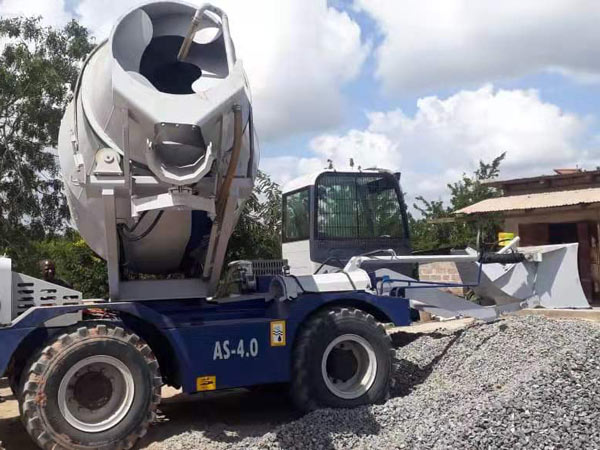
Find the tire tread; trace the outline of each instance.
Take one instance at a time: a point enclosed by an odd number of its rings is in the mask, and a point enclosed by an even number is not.
[[[39,403],[43,401],[43,393],[38,389],[44,387],[44,374],[54,359],[58,357],[70,347],[90,339],[104,338],[115,339],[134,346],[143,357],[152,377],[153,391],[150,396],[149,413],[144,415],[144,420],[138,427],[136,431],[116,442],[112,443],[105,448],[120,448],[127,450],[134,446],[138,439],[145,435],[148,427],[154,419],[156,410],[161,398],[160,391],[162,384],[158,361],[148,345],[135,334],[127,331],[120,327],[103,324],[90,324],[85,326],[79,326],[69,333],[61,335],[51,343],[43,348],[32,360],[23,379],[21,392],[22,406],[22,420],[28,433],[39,446],[44,449],[64,449],[64,443],[58,440],[58,435],[52,431],[44,428],[44,423],[40,414]],[[86,448],[79,445],[77,448]]]
[[[371,325],[377,330],[379,336],[388,343],[391,360],[394,360],[394,352],[391,338],[386,331],[384,326],[376,320],[374,316],[360,309],[348,307],[336,307],[327,309],[318,313],[307,321],[300,331],[293,351],[292,366],[292,381],[290,387],[291,398],[296,408],[304,412],[309,412],[316,409],[320,406],[311,392],[311,379],[307,360],[311,352],[311,346],[321,331],[322,327],[326,326],[330,320],[334,320],[338,317],[347,318],[353,318],[364,321]],[[388,382],[385,397],[389,397],[390,386]],[[392,379],[392,364],[388,376],[388,380]]]

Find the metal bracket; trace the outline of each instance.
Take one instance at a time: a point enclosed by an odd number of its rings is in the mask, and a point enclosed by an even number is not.
[[[106,238],[106,257],[108,273],[109,289],[109,297],[111,301],[119,300],[120,287],[119,252],[118,242],[115,197],[115,190],[111,188],[104,188],[102,192],[104,207]]]
[[[173,190],[169,192],[147,197],[137,198],[133,198],[131,202],[132,206],[132,216],[137,217],[143,211],[159,210],[164,210],[176,208],[207,211],[209,215],[215,216],[215,200],[193,195],[191,191],[179,190]]]
[[[86,179],[85,162],[83,156],[79,153],[74,153],[73,155],[74,165],[76,169],[76,176],[71,175],[71,180],[73,184],[78,186],[82,186],[86,184]]]
[[[120,155],[112,149],[105,148],[97,151],[95,158],[95,163],[94,174],[99,175],[122,176],[123,172],[120,165]]]

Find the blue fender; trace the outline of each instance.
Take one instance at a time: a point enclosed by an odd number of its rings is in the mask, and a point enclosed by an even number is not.
[[[174,326],[169,317],[161,314],[141,303],[127,302],[116,302],[114,303],[107,303],[45,307],[35,307],[28,310],[9,326],[0,328],[0,377],[5,376],[9,364],[14,354],[22,343],[37,330],[44,328],[44,324],[48,321],[68,314],[92,308],[97,309],[108,309],[128,314],[154,326],[159,329],[172,327]],[[57,328],[48,327],[48,332],[56,331]]]

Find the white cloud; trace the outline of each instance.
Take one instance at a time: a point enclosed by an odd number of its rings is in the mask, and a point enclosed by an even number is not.
[[[341,90],[343,85],[358,76],[370,46],[361,42],[361,29],[346,13],[327,6],[326,0],[258,0],[254,1],[216,0],[214,4],[223,8],[229,16],[231,30],[238,57],[243,60],[252,87],[258,133],[264,141],[307,131],[320,131],[339,125],[343,119],[344,97]],[[82,0],[76,11],[83,24],[95,31],[98,36],[108,36],[112,22],[127,10],[141,2],[137,0]]]
[[[304,1],[261,0],[253,1],[224,0],[220,2],[229,15],[233,36],[239,55],[243,60],[252,86],[258,130],[262,137],[267,140],[299,132],[320,131],[340,124],[343,119],[344,99],[341,90],[343,85],[357,76],[367,55],[368,45],[362,44],[360,27],[346,13],[327,7],[326,0]]]
[[[332,159],[338,167],[347,167],[349,157],[353,157],[357,165],[364,167],[377,166],[402,172],[405,191],[413,198],[419,194],[429,198],[443,198],[446,192],[446,184],[458,180],[463,172],[472,172],[481,160],[488,162],[506,150],[507,155],[502,167],[502,177],[534,175],[552,172],[552,168],[581,166],[594,167],[600,155],[600,145],[589,133],[590,119],[563,111],[555,105],[541,101],[536,90],[497,90],[488,85],[477,90],[460,92],[448,98],[428,97],[418,100],[415,116],[408,116],[400,110],[369,113],[369,126],[364,130],[351,130],[344,135],[325,135],[314,139],[311,144],[312,152],[307,158],[317,158],[323,167],[326,159]],[[296,167],[295,173],[302,172],[293,161],[288,160],[289,167]]]
[[[370,168],[375,166],[388,169],[399,167],[402,156],[398,148],[386,135],[365,130],[350,130],[346,135],[326,134],[315,137],[310,143],[310,151],[307,157],[289,156],[271,157],[261,158],[261,169],[268,174],[271,178],[282,186],[294,179],[309,174],[318,172],[328,167],[330,160],[336,170],[342,170],[350,167],[350,159],[354,160],[354,167]]]
[[[507,152],[504,168],[507,173],[530,173],[551,168],[562,164],[571,165],[590,156],[582,148],[589,120],[563,111],[556,105],[543,102],[535,90],[496,90],[489,85],[475,91],[462,91],[446,99],[435,97],[422,98],[417,103],[417,111],[414,117],[408,117],[399,110],[369,114],[369,131],[385,134],[397,143],[410,166],[423,166],[422,170],[431,175],[441,173],[448,169],[473,168],[479,160],[489,161],[503,152]]]
[[[355,168],[359,167],[366,168],[377,166],[384,168],[391,168],[398,167],[401,157],[398,147],[385,135],[371,132],[367,130],[350,130],[346,135],[337,135],[327,134],[316,137],[310,143],[311,154],[306,157],[285,156],[265,158],[261,159],[261,169],[270,175],[279,184],[284,185],[295,178],[308,174],[318,172],[327,167],[330,161],[336,169],[341,170],[350,167],[350,158],[354,160]]]
[[[42,16],[44,24],[54,26],[63,26],[69,21],[71,17],[65,10],[65,4],[64,0],[2,0],[0,3],[0,16],[5,18],[18,16],[22,15],[27,16]]]
[[[262,158],[260,165],[261,170],[269,175],[273,180],[282,186],[294,179],[304,175],[321,171],[326,167],[325,161],[317,157],[309,157],[307,158],[291,156],[281,156],[279,157],[272,157]]]
[[[355,165],[363,168],[367,168],[377,166],[384,168],[394,168],[399,166],[401,162],[401,153],[397,145],[390,140],[386,135],[369,131],[350,130],[347,134],[342,136],[336,135],[324,135],[317,137],[311,141],[311,148],[317,157],[322,161],[331,160],[337,169],[349,167],[351,157],[354,161]]]
[[[581,79],[597,81],[600,73],[600,28],[597,21],[600,16],[600,2],[589,0],[554,0],[534,1],[512,0],[450,0],[428,1],[398,0],[355,0],[354,6],[373,17],[383,35],[383,43],[378,47],[376,74],[388,92],[397,92],[415,89],[430,89],[466,86],[546,70],[555,71]]]

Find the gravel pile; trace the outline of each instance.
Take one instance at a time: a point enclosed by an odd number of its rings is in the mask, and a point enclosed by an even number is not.
[[[391,398],[384,404],[350,410],[323,410],[314,412],[297,420],[251,435],[232,426],[222,425],[230,439],[213,440],[209,428],[179,434],[151,447],[158,449],[344,449],[352,448],[387,449],[509,448],[548,449],[571,448],[600,449],[600,325],[573,321],[555,321],[534,317],[513,317],[491,324],[474,326],[458,332],[441,332],[419,336],[404,334],[393,335],[398,368],[394,375],[395,383]]]

